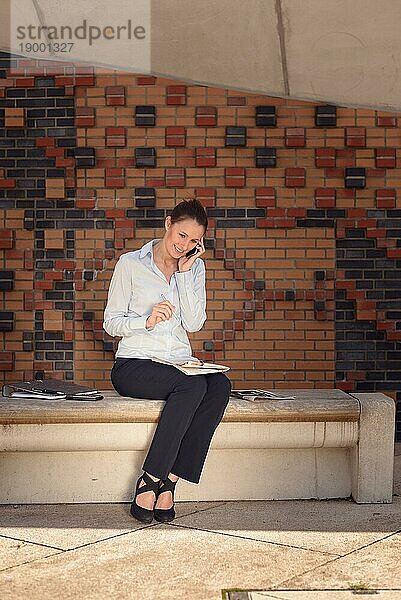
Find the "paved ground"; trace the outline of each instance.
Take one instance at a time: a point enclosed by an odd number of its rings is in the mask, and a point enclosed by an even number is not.
[[[193,600],[347,600],[362,594],[384,600],[401,600],[401,443],[396,446],[394,502],[390,505],[358,505],[348,500],[317,501],[225,502],[181,503],[177,505],[177,518],[172,524],[143,526],[129,516],[129,506],[120,504],[42,505],[0,506],[0,600],[96,600],[174,600],[178,599]]]

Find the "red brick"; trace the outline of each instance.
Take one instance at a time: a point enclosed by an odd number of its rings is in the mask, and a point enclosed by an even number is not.
[[[165,181],[166,187],[185,187],[185,168],[166,168],[165,171]]]
[[[125,187],[125,183],[124,170],[123,168],[105,168],[105,187],[110,188],[121,188]]]
[[[344,176],[344,170],[339,168],[326,168],[324,173],[326,178],[331,178],[338,179],[338,178],[342,179]],[[349,190],[352,191],[354,190]]]
[[[1,229],[0,232],[0,248],[3,249],[12,249],[14,246],[14,232],[10,230],[5,229]],[[8,258],[13,258],[9,253]],[[19,256],[14,257],[19,259]]]
[[[396,168],[396,148],[375,148],[375,163],[377,168]]]
[[[397,127],[397,119],[396,117],[388,116],[379,116],[378,115],[376,124],[380,127]]]
[[[150,177],[146,177],[146,185],[149,187],[154,187],[156,188],[161,187],[165,187],[166,183],[164,178],[159,178],[151,176]]]
[[[138,85],[155,85],[157,80],[158,79],[154,76],[138,76],[136,79],[137,86]]]
[[[37,138],[36,141],[36,146],[38,147],[55,146],[55,139],[53,138]]]
[[[126,147],[126,129],[123,127],[106,127],[106,143],[107,147]]]
[[[35,81],[34,77],[26,77],[22,78],[17,78],[15,81],[16,87],[34,87],[35,85]]]
[[[378,169],[371,168],[367,168],[366,171],[366,177],[373,178],[384,178],[386,173],[385,169],[384,168]]]
[[[196,148],[196,163],[195,163],[197,167],[212,167],[216,166],[216,152],[214,148]]]
[[[305,187],[305,168],[286,168],[285,171],[285,183],[286,187]]]
[[[75,78],[72,76],[66,76],[62,75],[58,76],[56,74],[55,78],[55,82],[56,86],[63,86],[67,85],[72,86],[75,84]]]
[[[187,86],[183,85],[171,85],[166,87],[166,96],[167,94],[166,103],[168,105],[185,105],[187,101]]]
[[[315,151],[315,166],[319,168],[322,167],[336,167],[336,148],[316,148]]]
[[[106,88],[105,92],[106,96],[106,104],[110,106],[124,106],[126,102],[125,93],[125,86],[110,86]]]
[[[321,208],[331,208],[335,207],[336,201],[336,188],[316,188],[315,191],[315,201],[316,207]]]
[[[167,126],[165,133],[165,143],[167,147],[182,147],[186,145],[186,131],[185,127],[177,126]]]
[[[0,371],[13,371],[14,367],[14,354],[13,352],[5,351],[0,351]]]
[[[105,211],[105,214],[106,218],[120,218],[124,217],[125,213],[126,212],[122,209],[109,209]]]
[[[285,132],[285,145],[288,147],[301,147],[305,146],[306,142],[305,137],[305,128],[287,128]]]
[[[124,220],[117,220],[119,219],[115,220],[115,225],[116,229],[132,229],[134,226],[134,222],[131,220],[126,219]]]
[[[76,268],[75,261],[73,260],[63,260],[59,259],[61,260],[55,260],[55,268],[57,269],[68,270],[72,270]]]
[[[387,189],[376,189],[376,200],[377,208],[396,208],[396,189],[385,188]]]
[[[64,149],[62,148],[58,148],[51,146],[47,146],[45,151],[46,157],[64,157]],[[73,162],[72,160],[72,164],[74,164]]]
[[[75,84],[78,86],[94,86],[95,84],[95,77],[93,76],[77,76],[75,80]]]
[[[261,187],[255,189],[255,203],[257,207],[273,207],[276,205],[275,190],[273,187]]]
[[[105,187],[110,188],[124,188],[125,186],[125,179],[123,178],[109,177],[108,179],[106,176],[105,183]]]
[[[366,147],[366,133],[365,128],[357,127],[347,127],[345,130],[345,142],[346,146],[353,147]]]
[[[245,187],[246,181],[245,168],[241,167],[230,167],[225,169],[225,185],[228,187]]]
[[[216,192],[215,188],[195,188],[195,197],[202,203],[204,207],[211,207],[215,206]]]
[[[390,258],[401,258],[401,248],[389,248],[387,251],[387,256]]]
[[[367,229],[366,233],[366,237],[369,238],[386,238],[386,229],[382,228],[383,229]]]
[[[95,125],[95,116],[93,108],[77,107],[75,113],[75,125],[78,127],[89,127]]]
[[[246,97],[242,96],[228,96],[227,99],[227,106],[244,106],[247,104]]]
[[[289,208],[285,210],[288,217],[302,218],[306,218],[307,214],[306,209],[302,208]]]
[[[175,161],[175,167],[195,167],[195,148],[177,148],[175,151],[176,160]]]
[[[4,178],[0,179],[0,188],[14,188],[16,184],[16,183],[15,179],[7,179]]]
[[[212,106],[201,106],[196,108],[196,113],[195,122],[196,126],[206,127],[217,126],[217,108]]]
[[[76,197],[79,198],[96,198],[96,190],[92,188],[78,188],[76,191]]]

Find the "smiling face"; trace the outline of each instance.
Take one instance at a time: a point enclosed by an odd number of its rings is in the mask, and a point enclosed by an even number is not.
[[[195,220],[189,218],[175,223],[171,223],[171,218],[168,216],[165,223],[166,231],[164,238],[165,247],[168,253],[172,258],[177,259],[183,256],[193,248],[200,240],[205,233],[204,227]]]

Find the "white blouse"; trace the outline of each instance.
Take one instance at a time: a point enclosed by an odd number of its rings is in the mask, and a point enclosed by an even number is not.
[[[206,319],[205,267],[203,259],[197,258],[189,271],[183,272],[176,271],[168,282],[164,274],[158,269],[153,259],[153,246],[160,240],[156,239],[147,243],[140,250],[124,253],[117,261],[110,284],[107,303],[104,314],[103,328],[109,335],[121,337],[116,354],[120,358],[158,358],[163,360],[186,359],[191,358],[192,350],[186,332],[194,332],[201,329]],[[165,299],[169,300],[175,307],[171,320],[159,322],[153,329],[146,329],[146,321],[152,310],[153,306]]]

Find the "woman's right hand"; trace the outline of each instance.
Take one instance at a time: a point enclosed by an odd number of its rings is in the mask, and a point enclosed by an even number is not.
[[[162,301],[154,306],[150,315],[146,321],[146,329],[150,329],[154,328],[157,323],[171,319],[175,307],[172,303],[167,300]]]

